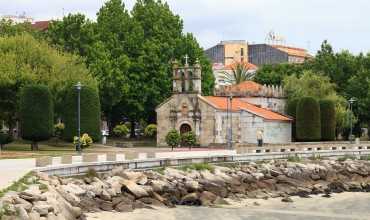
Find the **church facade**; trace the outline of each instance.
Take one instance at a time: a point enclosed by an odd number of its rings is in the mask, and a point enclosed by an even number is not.
[[[263,132],[263,142],[272,144],[279,143],[286,143],[291,142],[291,127],[292,119],[284,114],[285,104],[285,100],[283,92],[280,87],[268,86],[264,86],[251,81],[247,81],[237,85],[223,87],[215,91],[215,96],[202,96],[201,92],[201,67],[197,60],[193,66],[189,66],[186,61],[184,67],[175,62],[173,64],[173,95],[166,100],[156,108],[157,118],[157,146],[166,146],[165,138],[167,134],[171,129],[175,129],[182,133],[193,131],[197,138],[197,142],[202,146],[224,145],[231,139],[233,143],[240,144],[257,144],[257,132]]]

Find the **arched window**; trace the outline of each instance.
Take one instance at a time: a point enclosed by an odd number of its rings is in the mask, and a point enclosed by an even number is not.
[[[185,74],[182,70],[181,73],[181,86],[182,92],[185,92],[186,90],[186,86],[185,81],[186,79],[185,78]]]

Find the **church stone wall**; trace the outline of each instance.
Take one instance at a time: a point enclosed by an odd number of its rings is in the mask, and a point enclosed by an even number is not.
[[[244,111],[242,111],[241,116],[242,114],[241,125],[241,137],[242,143],[257,143],[257,131],[260,130],[264,130],[264,122],[262,118],[248,112]]]
[[[290,143],[291,141],[291,123],[287,122],[273,121],[266,121],[264,127],[264,142],[267,143],[275,144]]]

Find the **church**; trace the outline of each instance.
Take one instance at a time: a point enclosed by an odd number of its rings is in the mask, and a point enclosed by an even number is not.
[[[168,132],[172,129],[178,130],[181,134],[190,131],[194,132],[197,138],[197,143],[201,146],[209,147],[216,146],[225,145],[230,142],[234,144],[257,144],[257,133],[262,133],[264,143],[271,144],[279,144],[291,142],[292,119],[285,114],[285,108],[286,100],[282,87],[261,85],[252,81],[246,81],[236,85],[226,86],[221,87],[214,91],[214,96],[202,96],[201,77],[201,67],[198,60],[192,67],[186,62],[182,67],[175,61],[173,64],[173,95],[156,107],[157,119],[157,146],[167,146],[165,139]]]

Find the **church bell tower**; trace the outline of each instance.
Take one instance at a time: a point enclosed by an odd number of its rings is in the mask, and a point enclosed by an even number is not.
[[[176,60],[174,61],[173,62],[172,68],[173,72],[173,93],[190,93],[201,94],[201,68],[198,58],[195,62],[193,66],[190,66],[188,62],[189,57],[187,55],[183,58],[185,58],[185,62],[184,66],[179,66],[179,64]]]

